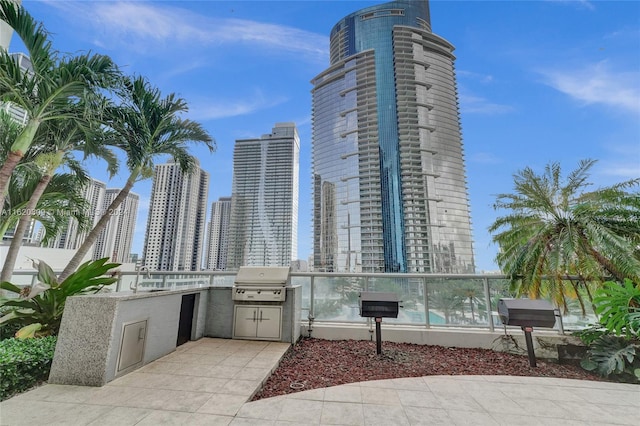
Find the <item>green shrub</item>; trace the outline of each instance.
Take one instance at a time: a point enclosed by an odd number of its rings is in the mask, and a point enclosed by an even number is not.
[[[0,341],[0,400],[6,399],[14,394],[28,389],[48,378],[57,340],[56,336],[49,336],[40,338],[18,339],[13,338]]]
[[[634,283],[626,278],[625,283],[606,282],[601,289],[597,290],[594,300],[595,311],[600,317],[599,324],[578,334],[581,339],[589,346],[586,357],[581,362],[582,367],[590,371],[595,371],[605,377],[615,378],[620,381],[640,383],[640,285]]]

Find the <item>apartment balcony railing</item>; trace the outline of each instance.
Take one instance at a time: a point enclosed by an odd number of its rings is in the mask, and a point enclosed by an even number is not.
[[[331,273],[294,272],[291,276],[291,283],[302,287],[302,314],[300,319],[304,324],[311,320],[316,323],[339,323],[370,324],[370,319],[360,318],[358,296],[361,291],[395,292],[403,303],[397,319],[387,318],[384,323],[432,328],[473,328],[495,330],[503,327],[497,312],[498,299],[515,296],[509,291],[509,282],[506,276],[490,274],[480,275],[394,274]],[[213,272],[168,272],[152,271],[148,275],[135,272],[121,272],[116,283],[108,287],[107,291],[128,291],[137,282],[138,290],[214,287],[232,287],[236,272],[217,271]],[[596,318],[592,311],[582,316],[579,304],[569,301],[569,314],[556,311],[558,319],[555,327],[561,334],[566,330],[580,329],[595,322]],[[30,285],[38,279],[35,273],[15,271],[11,281],[17,285]]]

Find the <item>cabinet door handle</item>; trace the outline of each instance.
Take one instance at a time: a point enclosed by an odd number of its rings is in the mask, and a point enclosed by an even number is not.
[[[261,309],[260,314],[260,322],[264,321],[263,320],[263,312]]]
[[[138,336],[138,340],[143,340],[144,338],[145,333],[145,329],[146,328],[142,327],[140,328],[139,329]]]

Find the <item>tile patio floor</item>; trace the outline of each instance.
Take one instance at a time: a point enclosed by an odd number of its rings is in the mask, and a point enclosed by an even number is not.
[[[308,425],[521,425],[638,425],[640,417],[640,386],[634,385],[547,378],[497,376],[433,376],[363,382],[309,391],[247,403],[277,364],[290,345],[282,343],[204,338],[181,346],[173,353],[149,364],[100,388],[48,384],[0,403],[0,425]]]

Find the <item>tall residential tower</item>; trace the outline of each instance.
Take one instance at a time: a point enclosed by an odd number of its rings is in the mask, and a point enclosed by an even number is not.
[[[186,174],[182,172],[178,163],[171,159],[168,163],[155,166],[142,263],[151,270],[166,271],[201,271],[202,254],[205,232],[205,223],[209,175],[198,166],[192,173]]]
[[[431,32],[429,5],[426,1],[396,1],[362,9],[345,17],[334,26],[330,35],[330,67],[313,79],[314,267],[316,271],[474,273],[469,205],[467,193],[452,44]]]
[[[298,199],[299,189],[299,155],[300,143],[295,123],[277,123],[270,134],[264,135],[258,139],[237,140],[234,149],[234,164],[232,190],[232,200],[227,269],[236,269],[242,266],[289,266],[297,256]]]
[[[106,226],[101,232],[94,246],[93,259],[95,260],[106,257],[109,257],[112,262],[123,263],[130,262],[131,249],[137,216],[139,197],[137,194],[130,192],[123,202],[113,214]],[[110,204],[117,196],[122,189],[106,189],[103,201],[101,214],[105,213]]]
[[[205,269],[210,270],[225,270],[228,250],[229,238],[229,228],[231,213],[231,197],[220,197],[218,201],[212,203],[211,214],[211,218],[208,227],[208,234],[206,256]]]

